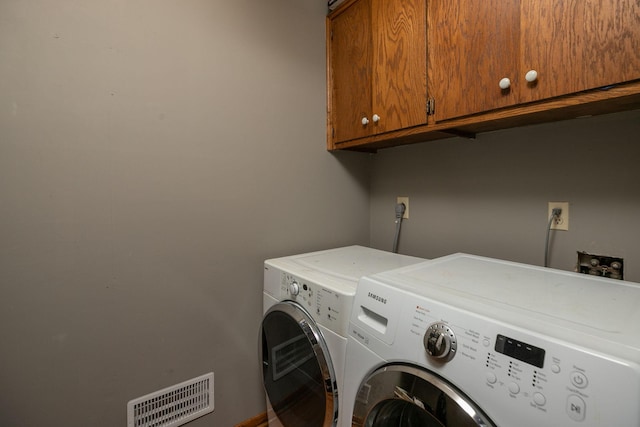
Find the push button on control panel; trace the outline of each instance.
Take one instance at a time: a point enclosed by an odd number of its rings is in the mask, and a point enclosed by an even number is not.
[[[568,397],[566,410],[570,418],[576,421],[584,421],[586,414],[586,403],[579,396],[575,395],[571,395]]]
[[[494,373],[490,372],[486,374],[486,378],[487,382],[491,384],[495,384],[497,381],[497,377]]]
[[[510,382],[508,386],[509,392],[513,394],[518,394],[520,390],[520,388],[518,384],[514,382]]]
[[[546,403],[546,397],[542,394],[538,392],[535,392],[533,395],[533,400],[536,405],[540,406],[544,406]]]
[[[588,380],[586,376],[582,373],[577,371],[575,371],[571,373],[570,379],[572,384],[576,387],[582,389],[586,388],[588,384]]]

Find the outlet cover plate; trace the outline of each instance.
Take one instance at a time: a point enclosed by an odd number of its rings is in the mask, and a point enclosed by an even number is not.
[[[551,230],[560,230],[569,231],[569,202],[548,202],[548,218],[550,219],[552,214],[552,210],[556,208],[560,208],[561,212],[560,217],[551,223]]]
[[[405,210],[402,218],[404,219],[408,219],[409,217],[409,197],[402,196],[398,196],[397,199],[397,204],[402,203],[404,203],[405,207]]]

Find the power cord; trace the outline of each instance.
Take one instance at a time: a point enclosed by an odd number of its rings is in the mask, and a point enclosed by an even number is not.
[[[401,226],[402,221],[403,217],[406,207],[404,203],[397,203],[395,207],[395,211],[396,219],[395,221],[396,225],[396,230],[393,245],[393,253],[398,253],[398,245]]]
[[[561,215],[563,209],[557,208],[553,208],[548,224],[545,245],[545,251],[544,266],[548,268],[549,249],[549,245],[550,233],[553,222],[555,220]]]

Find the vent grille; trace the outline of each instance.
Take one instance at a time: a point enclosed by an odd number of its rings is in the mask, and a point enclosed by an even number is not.
[[[174,427],[182,425],[190,421],[213,411],[214,407],[214,373],[210,373],[129,401],[127,407],[127,427]]]

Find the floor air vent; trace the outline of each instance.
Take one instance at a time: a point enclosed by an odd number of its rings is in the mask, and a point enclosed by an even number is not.
[[[127,407],[127,427],[174,427],[182,425],[190,421],[213,411],[214,407],[214,376],[212,372],[204,375],[129,401]]]

